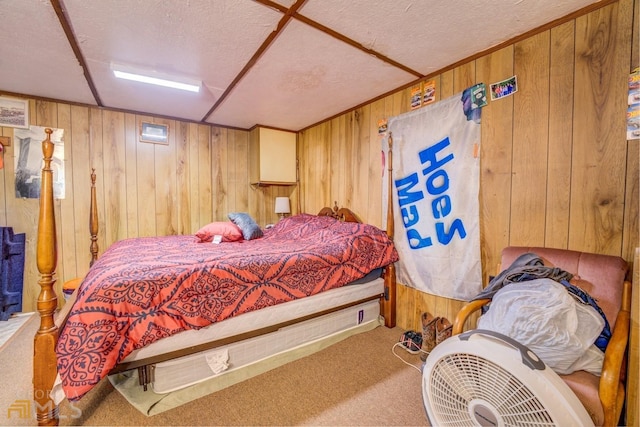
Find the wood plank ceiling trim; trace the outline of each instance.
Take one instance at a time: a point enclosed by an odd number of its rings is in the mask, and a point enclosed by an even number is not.
[[[103,107],[103,104],[101,100],[96,87],[90,73],[85,59],[81,51],[78,43],[71,26],[63,4],[61,0],[50,0],[51,4],[57,15],[69,43],[82,69],[88,85],[98,106]]]

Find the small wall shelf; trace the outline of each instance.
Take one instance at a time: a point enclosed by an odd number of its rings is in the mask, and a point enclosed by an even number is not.
[[[254,186],[258,187],[277,186],[294,186],[298,184],[295,182],[288,182],[268,181],[259,181],[257,182],[252,182],[251,185]]]

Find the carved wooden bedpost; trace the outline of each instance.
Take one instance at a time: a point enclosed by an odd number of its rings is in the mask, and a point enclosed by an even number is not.
[[[395,263],[387,265],[384,278],[385,282],[385,303],[383,309],[383,315],[385,319],[385,326],[391,328],[396,326],[396,278]],[[388,137],[388,156],[387,160],[388,170],[388,186],[387,209],[387,227],[386,225],[387,234],[392,241],[394,237],[393,194],[393,175],[392,177],[393,166],[392,149],[393,141],[391,131]]]
[[[90,221],[89,226],[91,237],[91,243],[90,248],[91,256],[90,267],[97,260],[98,254],[97,234],[98,232],[98,216],[97,211],[96,192],[95,183],[96,179],[95,168],[93,168],[91,175],[91,188],[90,211]]]
[[[51,163],[54,150],[54,145],[51,139],[52,129],[46,128],[46,138],[42,143],[44,162],[41,179],[40,205],[37,240],[37,267],[41,276],[39,283],[41,288],[37,301],[37,309],[40,315],[40,326],[34,338],[34,369],[33,374],[34,396],[37,421],[39,425],[58,425],[58,408],[50,397],[50,393],[56,377],[56,362],[55,347],[58,336],[58,330],[54,321],[54,313],[57,307],[57,297],[53,287],[55,282],[54,274],[57,262],[56,233],[53,193],[53,181]]]

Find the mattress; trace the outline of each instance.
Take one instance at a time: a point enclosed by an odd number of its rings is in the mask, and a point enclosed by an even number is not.
[[[248,366],[273,356],[363,324],[379,321],[379,300],[373,300],[315,318],[284,327],[276,331],[253,338],[222,346],[215,349],[156,364],[154,367],[152,389],[155,393],[162,394],[172,392]]]
[[[249,332],[258,328],[279,324],[360,300],[384,294],[384,279],[379,277],[379,271],[370,275],[378,277],[368,282],[348,285],[305,298],[288,302],[243,314],[198,330],[188,330],[155,342],[131,353],[122,363],[145,359],[192,346]],[[283,355],[293,348],[301,348],[300,354],[310,351],[303,348],[329,341],[382,324],[379,318],[380,308],[378,298],[355,306],[350,309],[345,309],[296,324],[279,329],[267,341],[267,347],[280,342],[284,343],[287,349],[280,351],[281,347],[272,347],[269,353]],[[259,361],[272,357],[256,350],[265,344],[256,345],[262,338],[256,337],[243,341],[243,347],[236,347],[228,352],[233,358],[228,361],[229,368],[219,374],[213,374],[208,363],[204,369],[202,362],[192,361],[191,356],[204,356],[199,353],[165,362],[157,363],[155,367],[155,382],[152,382],[152,389],[162,396],[170,395],[166,390],[179,390],[177,394],[190,385],[200,384],[209,384],[205,380],[228,373],[243,372],[239,370],[243,362],[245,367],[260,366]],[[62,389],[60,376],[58,373],[51,394],[56,404],[60,404],[66,397]],[[110,380],[119,377],[127,378],[136,373],[135,369],[122,374],[111,375]],[[162,412],[162,405],[154,404],[156,412]],[[136,378],[136,389],[141,389]],[[201,392],[206,394],[206,386]],[[251,375],[242,373],[245,378]],[[239,382],[232,379],[229,383]],[[146,411],[148,416],[153,410]],[[185,375],[192,368],[193,372]]]
[[[345,304],[358,301],[371,296],[383,294],[384,290],[384,279],[377,278],[369,282],[349,285],[329,290],[313,296],[291,301],[233,317],[198,330],[187,330],[155,342],[147,346],[134,351],[127,356],[121,363],[126,363],[160,355],[208,342],[238,335],[269,326],[275,325],[315,313],[321,312]]]

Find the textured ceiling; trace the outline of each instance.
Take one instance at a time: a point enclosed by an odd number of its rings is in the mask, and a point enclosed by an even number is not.
[[[258,125],[298,131],[410,83],[468,57],[596,2],[591,0],[280,0],[276,2],[262,0],[0,0],[0,92],[12,95],[27,95],[245,129]],[[159,76],[176,76],[203,82],[200,94],[116,79],[111,70],[115,64],[146,70]]]

